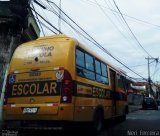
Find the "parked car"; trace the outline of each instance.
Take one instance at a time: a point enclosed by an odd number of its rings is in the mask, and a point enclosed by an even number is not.
[[[156,101],[158,106],[160,106],[160,99],[157,99]]]
[[[155,99],[150,97],[145,97],[143,100],[142,104],[142,108],[145,109],[151,109],[158,110],[158,105]]]

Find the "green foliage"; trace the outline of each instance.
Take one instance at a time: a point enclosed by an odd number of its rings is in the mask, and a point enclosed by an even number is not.
[[[140,90],[140,94],[144,96],[149,96],[149,91],[144,90]]]

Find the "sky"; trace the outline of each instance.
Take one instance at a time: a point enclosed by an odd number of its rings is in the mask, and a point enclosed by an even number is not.
[[[117,59],[122,62],[131,69],[143,77],[147,79],[148,77],[148,60],[146,59],[150,54],[150,57],[156,58],[160,57],[160,1],[156,0],[94,0],[61,0],[61,7],[64,12],[70,17],[90,35]],[[61,31],[65,34],[78,40],[94,51],[99,53],[102,57],[114,65],[118,67],[127,72],[127,75],[136,78],[141,78],[123,66],[94,45],[78,34],[65,23],[61,19]],[[44,10],[36,4],[34,2],[35,9],[39,13],[55,26],[59,29],[59,24],[58,26],[59,19],[54,13]],[[150,72],[151,78],[155,83],[160,82],[160,63],[153,62],[153,59],[150,59]],[[48,30],[44,28],[45,35],[55,35]],[[41,4],[45,4],[49,7],[48,3],[45,3],[45,0],[38,0]],[[125,21],[123,20],[121,15],[115,5],[114,1],[122,14]],[[60,0],[50,0],[59,5]],[[42,32],[40,36],[43,36]]]

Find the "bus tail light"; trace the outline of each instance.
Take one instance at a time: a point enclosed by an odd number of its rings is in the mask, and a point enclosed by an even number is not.
[[[72,101],[72,95],[73,83],[72,78],[70,74],[67,70],[64,70],[64,74],[63,85],[61,96],[61,102],[64,103],[71,103]]]
[[[4,105],[8,104],[7,103],[9,90],[9,73],[6,80],[5,88],[4,97]]]

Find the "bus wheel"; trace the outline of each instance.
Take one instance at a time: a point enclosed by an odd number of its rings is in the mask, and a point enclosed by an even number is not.
[[[102,110],[97,110],[94,117],[93,124],[94,130],[97,132],[95,133],[99,133],[103,130],[104,120],[104,115]]]

